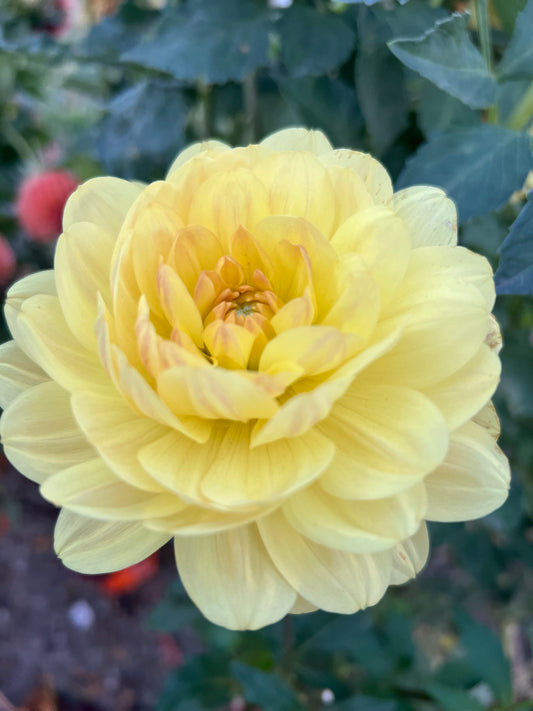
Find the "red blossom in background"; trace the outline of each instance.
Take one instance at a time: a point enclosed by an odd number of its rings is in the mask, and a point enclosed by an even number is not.
[[[0,235],[0,286],[5,287],[10,283],[15,275],[17,267],[17,258],[10,244],[6,238]]]
[[[144,560],[127,568],[108,574],[100,581],[100,586],[105,593],[112,597],[118,596],[130,593],[136,590],[149,580],[156,575],[159,565],[159,554],[156,552]]]
[[[78,185],[77,179],[71,174],[62,170],[52,170],[33,175],[25,179],[19,187],[16,202],[16,214],[21,225],[31,239],[36,242],[46,243],[55,241],[62,230],[62,217],[65,204],[68,198]]]

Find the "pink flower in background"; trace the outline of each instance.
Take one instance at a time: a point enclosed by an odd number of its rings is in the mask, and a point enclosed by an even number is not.
[[[16,256],[10,244],[6,238],[0,235],[0,286],[4,287],[9,285],[15,275],[17,267],[17,261]]]
[[[78,185],[77,179],[71,174],[63,170],[49,170],[26,178],[19,187],[16,202],[16,214],[21,225],[31,239],[36,242],[46,243],[55,241],[62,229],[62,215],[66,201]]]

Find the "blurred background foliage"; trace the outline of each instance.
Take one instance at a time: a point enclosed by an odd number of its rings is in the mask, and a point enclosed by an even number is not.
[[[208,709],[283,711],[329,708],[342,711],[504,711],[533,708],[533,215],[526,193],[533,186],[531,140],[533,121],[533,0],[355,0],[343,3],[320,0],[124,0],[1,0],[0,11],[0,231],[15,258],[11,270],[0,271],[4,290],[15,277],[51,265],[55,236],[39,240],[25,224],[19,196],[30,176],[64,170],[80,181],[102,173],[146,181],[162,178],[174,155],[189,142],[215,136],[232,144],[248,144],[281,127],[297,124],[324,130],[335,146],[370,151],[385,164],[398,188],[421,183],[442,186],[458,204],[461,243],[487,256],[495,269],[500,294],[496,312],[504,332],[503,379],[495,401],[502,420],[501,444],[512,460],[514,475],[510,498],[503,508],[480,522],[431,526],[432,554],[425,574],[405,588],[392,589],[377,607],[350,617],[321,613],[300,616],[258,632],[236,633],[217,628],[199,617],[177,580],[149,616],[148,625],[181,641],[196,640],[163,687],[156,711],[200,711]],[[9,515],[13,504],[4,497],[2,505]]]

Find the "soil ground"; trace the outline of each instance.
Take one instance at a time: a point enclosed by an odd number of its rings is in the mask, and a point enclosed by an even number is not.
[[[145,620],[153,604],[161,598],[168,583],[176,573],[169,556],[164,554],[160,572],[137,591],[119,598],[109,598],[103,594],[97,577],[81,576],[65,568],[54,554],[52,547],[53,529],[57,511],[40,497],[37,486],[4,464],[0,476],[0,514],[3,524],[0,529],[0,711],[153,711],[165,675],[179,660],[180,651],[172,639],[149,630]]]

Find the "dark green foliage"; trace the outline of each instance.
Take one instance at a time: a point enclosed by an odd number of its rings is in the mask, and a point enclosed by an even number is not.
[[[517,219],[513,224],[509,233],[501,247],[501,260],[496,276],[497,289],[499,294],[516,294],[533,295],[533,192],[528,194],[528,201]]]

